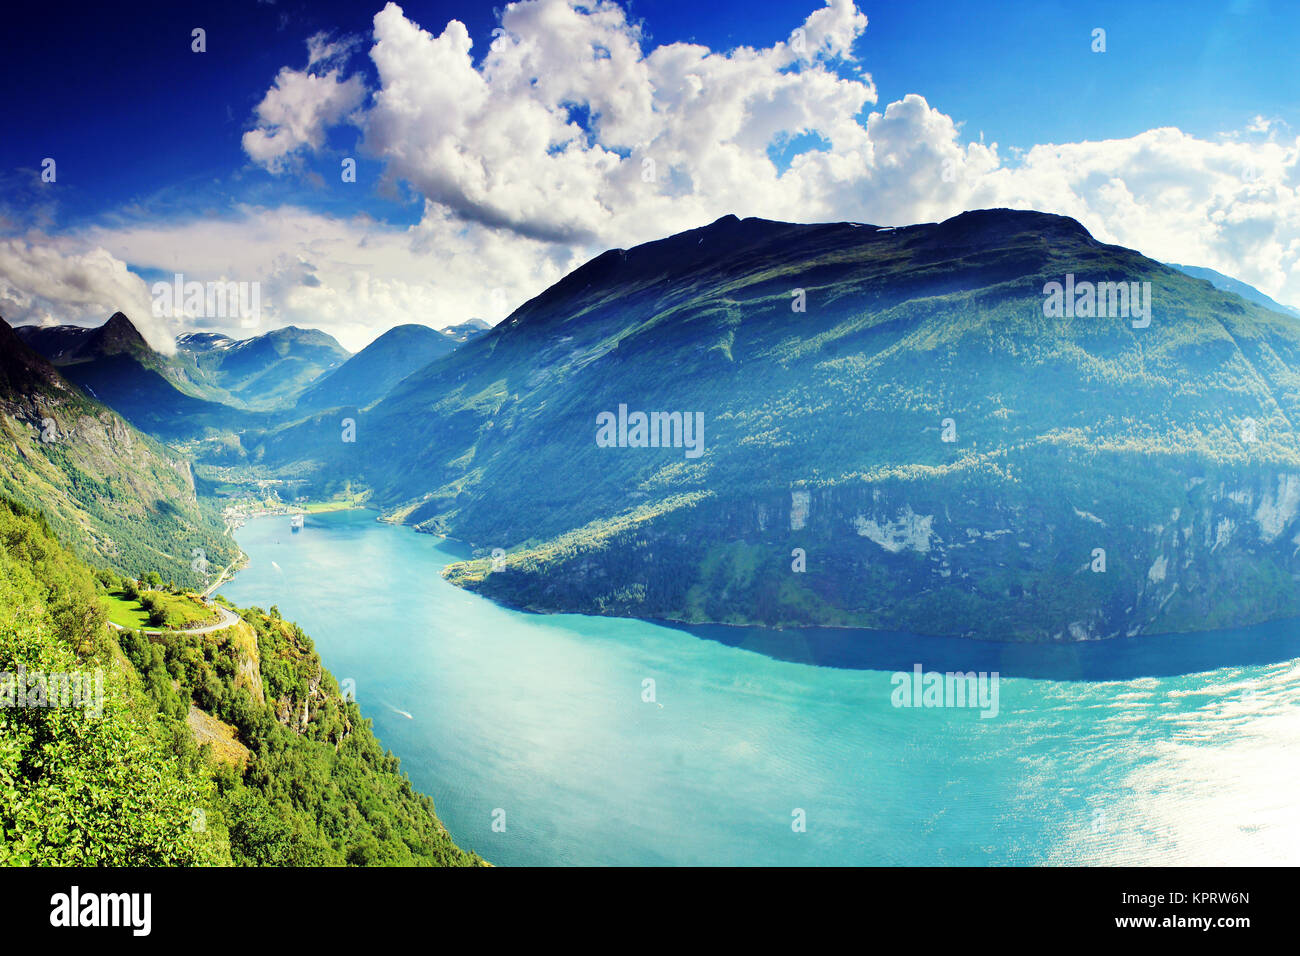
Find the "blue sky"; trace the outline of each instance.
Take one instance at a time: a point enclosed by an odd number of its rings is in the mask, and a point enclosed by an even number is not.
[[[404,308],[437,314],[419,321],[447,324],[519,302],[605,246],[643,241],[727,212],[804,220],[928,221],[984,204],[1031,206],[1074,216],[1100,236],[1158,256],[1217,267],[1284,299],[1300,300],[1300,198],[1296,159],[1300,112],[1300,7],[1275,0],[1219,2],[861,2],[814,0],[637,0],[612,13],[595,1],[561,22],[561,0],[530,0],[505,12],[510,43],[497,66],[536,70],[556,81],[554,95],[489,76],[484,60],[504,4],[408,1],[380,23],[381,3],[254,2],[28,6],[8,12],[0,183],[0,310],[35,321],[89,321],[108,297],[142,299],[114,269],[150,280],[173,269],[237,278],[251,271],[275,289],[269,322],[331,325],[356,342],[396,322]],[[547,49],[577,36],[596,47],[630,38],[635,55],[594,84],[579,48]],[[809,58],[793,64],[782,48],[794,29],[821,16],[830,41]],[[246,141],[304,116],[310,133],[291,132],[284,155],[261,155]],[[656,191],[635,191],[641,151],[656,151],[666,168]],[[308,65],[307,41],[354,42],[347,55]],[[567,112],[588,128],[580,149],[546,115]],[[683,43],[700,44],[713,54],[699,69],[673,61]],[[50,254],[69,288],[34,288]],[[358,160],[358,183],[342,189],[337,169],[344,155]],[[605,102],[600,126],[589,124],[590,103],[570,111],[565,96]],[[463,22],[474,45],[462,63],[449,21]],[[683,88],[698,86],[690,121],[677,122]],[[546,121],[550,145],[527,142],[521,129]],[[38,181],[43,157],[57,160],[57,184]],[[763,51],[763,67],[751,70],[739,46]],[[206,29],[207,52],[191,52],[192,28]],[[1106,53],[1092,52],[1093,29],[1105,29]],[[383,75],[370,54],[388,51]]]
[[[371,191],[363,200],[277,179],[250,166],[239,142],[255,107],[281,65],[302,65],[305,39],[316,32],[366,35],[378,3],[281,3],[148,3],[129,6],[45,4],[12,9],[6,57],[5,129],[22,133],[0,139],[0,164],[10,199],[21,200],[14,173],[37,170],[41,157],[54,156],[71,201],[60,202],[57,223],[68,227],[142,202],[161,213],[220,209],[230,201],[292,200],[320,210],[360,207],[389,222],[418,219],[418,205],[390,202]],[[855,50],[859,64],[840,67],[845,75],[866,67],[877,83],[881,104],[915,91],[959,122],[965,136],[1025,149],[1039,143],[1118,138],[1168,124],[1203,138],[1240,127],[1259,113],[1300,128],[1300,10],[1284,2],[948,2],[860,3],[871,23]],[[699,42],[716,49],[767,45],[782,38],[816,6],[806,0],[713,0],[704,4],[644,0],[626,5],[654,43]],[[488,2],[404,3],[406,14],[432,31],[457,18],[468,26],[480,58],[498,21]],[[190,30],[197,25],[209,31],[206,55],[190,52]],[[1091,30],[1107,29],[1107,55],[1091,53]],[[351,64],[374,76],[363,52]],[[342,147],[358,139],[351,129],[334,141]]]

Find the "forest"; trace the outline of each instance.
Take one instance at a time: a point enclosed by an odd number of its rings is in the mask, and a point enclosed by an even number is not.
[[[42,514],[0,497],[0,673],[24,670],[56,674],[104,673],[103,714],[76,707],[0,707],[0,865],[155,866],[262,866],[483,865],[482,859],[457,847],[435,814],[432,799],[415,791],[393,755],[382,748],[354,701],[345,699],[305,633],[272,610],[241,610],[242,623],[210,635],[114,633],[106,626],[105,595],[125,587],[147,588],[148,581],[128,581],[110,569],[93,570],[62,546]],[[196,727],[229,733],[224,746],[196,741]]]

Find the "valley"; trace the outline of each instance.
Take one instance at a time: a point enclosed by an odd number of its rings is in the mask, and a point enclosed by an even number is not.
[[[701,229],[597,257],[487,330],[471,325],[464,335],[399,325],[353,356],[321,334],[291,328],[244,341],[191,335],[172,359],[153,353],[120,313],[100,330],[19,329],[66,373],[89,382],[87,364],[132,360],[134,374],[114,367],[115,382],[149,381],[171,397],[142,399],[138,385],[116,385],[127,419],[192,459],[197,499],[225,512],[227,526],[269,509],[371,506],[386,519],[468,542],[477,556],[448,566],[448,580],[523,609],[777,627],[850,626],[1011,641],[1070,641],[1243,625],[1300,614],[1300,437],[1291,424],[1300,413],[1300,330],[1293,318],[1128,250],[1098,243],[1074,220],[1032,212],[980,210],[940,223],[879,230],[847,223],[808,226],[727,217]],[[238,405],[188,394],[180,368],[193,366]],[[1140,289],[1131,314],[1104,315],[1122,281]],[[1074,311],[1093,287],[1107,289],[1095,307]],[[801,572],[790,568],[794,548],[804,554]]]
[[[540,922],[494,884],[550,878],[501,869],[582,868],[613,897],[632,871],[809,868],[848,896],[855,868],[892,868],[872,899],[898,920],[962,940],[990,926],[1025,939],[1192,927],[1226,943],[1285,922],[1263,869],[1293,865],[1300,845],[1300,98],[1294,73],[1300,6],[1249,0],[1074,5],[1027,2],[564,0],[77,4],[8,9],[0,199],[0,871],[11,875],[9,938],[145,938],[185,948],[203,918],[262,947],[301,948],[324,900],[333,949],[455,922]],[[481,869],[480,877],[426,882],[425,868]],[[1133,890],[1136,867],[1177,869]]]
[[[693,795],[668,788],[655,820],[615,838],[596,815],[574,830],[561,808],[605,799],[621,785],[649,788],[638,752],[680,762],[724,792],[749,830],[784,825],[762,796],[772,782],[797,795],[803,779],[855,780],[863,764],[749,711],[718,687],[759,687],[807,725],[902,766],[889,688],[926,675],[982,675],[970,725],[924,700],[903,709],[938,755],[935,772],[981,794],[991,816],[967,815],[918,849],[913,835],[947,798],[936,776],[931,808],[885,805],[883,822],[909,842],[863,853],[838,825],[792,853],[769,846],[765,862],[1093,863],[1151,859],[1158,846],[1126,833],[1089,837],[1089,807],[1123,792],[1148,757],[1107,727],[1044,721],[1050,699],[1111,710],[1102,688],[1144,697],[1141,738],[1172,741],[1160,700],[1187,695],[1177,721],[1228,734],[1197,694],[1233,695],[1243,679],[1263,688],[1267,705],[1231,739],[1257,739],[1292,688],[1292,619],[1300,616],[1300,437],[1289,424],[1300,411],[1300,329],[1292,317],[1090,236],[1072,219],[992,209],[892,230],[728,219],[644,246],[601,254],[489,329],[398,326],[355,355],[307,329],[240,340],[197,332],[179,339],[175,356],[154,351],[120,312],[98,329],[3,327],[2,421],[14,444],[1,474],[15,541],[36,542],[79,585],[60,654],[119,668],[109,695],[160,728],[138,742],[215,825],[162,851],[103,847],[103,861],[278,863],[585,863],[740,862],[730,825],[698,827]],[[1123,772],[1069,798],[1022,783],[1017,811],[998,756],[1028,750],[1052,761],[1050,740],[1085,735]],[[570,775],[517,777],[518,742],[556,721],[575,735],[608,725],[599,768],[558,742],[530,744]],[[1072,292],[1138,284],[1140,315],[1050,308],[1053,276],[1073,277]],[[818,789],[795,796],[860,831],[885,797],[863,779],[864,805]],[[757,735],[778,764],[757,775],[719,742]],[[1013,851],[989,854],[973,837],[1020,811]],[[521,685],[539,672],[594,706],[582,711]],[[677,709],[712,714],[732,729],[703,742]],[[293,789],[321,776],[348,780],[344,803]],[[1224,837],[1234,860],[1270,859],[1265,842]],[[1056,765],[1047,779],[1101,774],[1086,761]],[[370,735],[370,723],[402,753],[410,781]],[[19,854],[57,858],[35,829]],[[438,798],[450,832],[412,785]],[[1180,771],[1174,756],[1157,771],[1168,787]],[[1034,739],[996,731],[1037,721]],[[285,609],[323,642],[323,657]],[[978,742],[990,758],[958,760]],[[500,723],[508,702],[527,717]],[[1245,777],[1272,787],[1262,766]],[[1160,858],[1196,861],[1186,848]]]
[[[342,413],[314,415],[258,434],[258,471],[311,498],[360,487],[388,518],[471,543],[480,557],[447,568],[448,579],[521,608],[772,627],[855,626],[1015,641],[1067,641],[1240,625],[1299,614],[1296,545],[1300,438],[1294,429],[1300,335],[1294,320],[1126,249],[1099,243],[1072,219],[1029,212],[983,209],[943,222],[881,231],[846,223],[803,226],[730,217],[678,236],[599,256],[523,306],[490,332],[412,374],[371,406],[347,410],[356,442],[340,441]],[[1051,284],[1066,275],[1104,287],[1124,280],[1142,288],[1144,317],[1050,314]],[[616,409],[685,408],[710,436],[685,458],[618,424]],[[806,574],[788,569],[795,546],[807,554]],[[503,569],[487,574],[493,548],[508,552]],[[1109,557],[1104,573],[1090,570],[1097,547]]]

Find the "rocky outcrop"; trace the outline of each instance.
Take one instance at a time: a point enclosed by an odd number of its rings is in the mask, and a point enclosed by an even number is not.
[[[259,704],[266,704],[264,687],[260,667],[260,656],[255,634],[249,625],[241,621],[233,630],[233,641],[237,649],[236,670],[233,681],[235,687],[244,687]]]

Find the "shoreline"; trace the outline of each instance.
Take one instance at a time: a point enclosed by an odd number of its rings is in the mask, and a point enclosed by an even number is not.
[[[693,621],[664,617],[600,614],[578,609],[541,609],[519,606],[449,580],[440,574],[448,584],[484,599],[496,606],[520,613],[542,617],[568,615],[645,623],[687,632],[705,640],[718,640],[697,632],[701,629],[717,629],[736,634],[746,631],[758,632],[775,638],[802,633],[827,637],[856,633],[873,642],[905,641],[950,643],[952,647],[989,652],[1018,648],[1034,650],[1050,649],[1056,653],[1087,649],[1090,654],[1101,648],[1110,649],[1152,647],[1158,643],[1182,638],[1193,641],[1217,634],[1256,630],[1279,625],[1291,620],[1300,623],[1300,618],[1282,618],[1223,628],[1089,638],[1078,640],[1043,640],[1031,641],[997,640],[948,634],[935,634],[831,624],[803,624],[779,626],[748,622]],[[468,542],[450,535],[409,525],[399,521],[385,521],[378,509],[363,506],[329,509],[333,511],[370,510],[378,512],[377,522],[431,536],[469,548],[474,547]],[[818,664],[833,667],[854,666],[839,664]]]
[[[227,526],[227,533],[231,534],[250,519],[265,517],[320,514],[360,510],[379,510],[369,505],[344,502],[332,502],[310,503],[303,505],[293,504],[259,505],[246,509],[236,506],[228,507],[222,511],[222,516]]]
[[[454,587],[486,599],[498,606],[522,613],[546,616],[573,614],[587,617],[637,621],[680,629],[708,627],[760,631],[771,634],[806,632],[854,632],[881,638],[907,638],[949,641],[992,648],[1077,648],[1104,645],[1129,644],[1136,645],[1149,639],[1191,638],[1212,634],[1244,631],[1292,622],[1300,625],[1300,617],[1281,617],[1223,627],[1183,631],[1166,631],[1058,640],[1000,640],[962,635],[864,627],[856,625],[808,624],[773,625],[756,622],[729,622],[618,614],[602,614],[580,609],[544,609],[518,605],[449,579],[444,573],[442,579]]]

